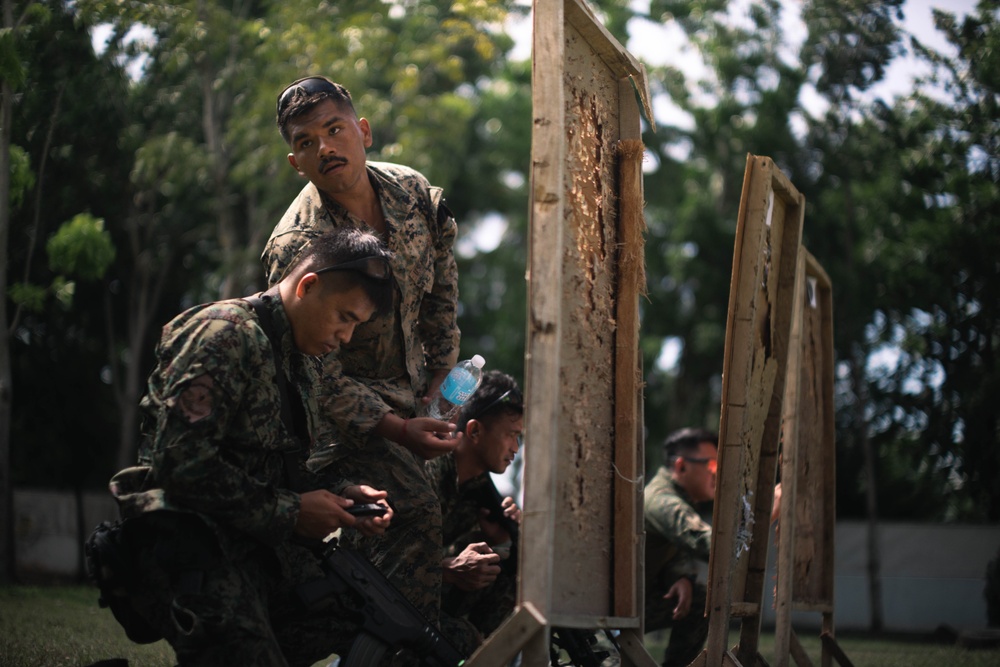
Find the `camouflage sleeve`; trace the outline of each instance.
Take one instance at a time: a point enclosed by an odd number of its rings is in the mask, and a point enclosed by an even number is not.
[[[457,323],[458,273],[454,253],[454,244],[457,234],[457,223],[441,196],[441,188],[432,188],[431,194],[437,219],[430,223],[436,226],[436,232],[433,236],[434,270],[434,283],[432,289],[422,300],[419,321],[420,336],[424,347],[426,368],[431,371],[449,369],[457,362],[460,334]]]
[[[362,382],[352,378],[343,372],[341,363],[336,353],[331,353],[324,360],[324,369],[323,392],[320,400],[322,411],[332,419],[339,432],[339,437],[356,437],[364,442],[386,414],[392,412],[391,408],[375,389]],[[322,445],[330,438],[325,434],[321,434],[322,438],[318,444]]]
[[[188,322],[187,331],[172,337],[176,344],[161,353],[168,361],[162,364],[157,393],[161,402],[151,453],[156,485],[162,487],[169,503],[201,513],[219,522],[271,545],[288,538],[298,518],[299,496],[274,484],[282,469],[281,450],[290,443],[283,441],[282,431],[267,423],[276,411],[263,409],[262,401],[274,401],[277,391],[260,377],[262,343],[256,337],[264,334],[247,322],[237,323],[219,318]]]
[[[711,526],[703,520],[693,507],[676,495],[665,495],[654,499],[645,505],[645,522],[648,527],[677,546],[683,555],[708,561],[711,541]]]
[[[289,267],[302,251],[310,242],[330,229],[331,225],[323,213],[323,206],[319,193],[310,182],[303,188],[284,213],[272,232],[267,242],[260,258],[267,280],[268,287],[272,287],[279,282]]]

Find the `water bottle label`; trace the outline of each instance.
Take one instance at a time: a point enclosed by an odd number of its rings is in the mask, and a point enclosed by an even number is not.
[[[476,389],[476,378],[470,373],[464,369],[454,369],[447,377],[442,385],[441,395],[454,405],[462,405],[469,399]]]

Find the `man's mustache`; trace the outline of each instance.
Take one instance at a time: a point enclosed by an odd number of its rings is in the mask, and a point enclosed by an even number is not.
[[[347,163],[346,159],[342,157],[332,157],[321,160],[320,167],[321,172],[325,173],[331,165],[336,166]]]

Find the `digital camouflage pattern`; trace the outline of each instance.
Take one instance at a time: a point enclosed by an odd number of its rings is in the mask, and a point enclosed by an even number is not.
[[[442,537],[447,555],[455,555],[471,542],[480,541],[477,537],[479,533],[479,495],[490,482],[487,471],[459,485],[457,479],[457,470],[455,456],[453,452],[425,462],[425,468],[440,505],[442,517]]]
[[[471,543],[486,541],[480,530],[479,519],[481,506],[478,498],[483,497],[483,488],[490,484],[489,472],[485,472],[459,485],[454,452],[429,460],[425,466],[440,503],[444,552],[449,557],[455,556]],[[442,612],[455,617],[468,619],[484,637],[491,634],[512,613],[516,603],[516,571],[503,571],[489,587],[473,592],[467,592],[445,584],[442,595]]]
[[[458,226],[442,200],[442,189],[430,186],[425,177],[408,167],[380,162],[368,162],[368,175],[382,204],[388,230],[387,244],[393,254],[391,264],[396,286],[396,307],[358,326],[351,341],[326,359],[331,397],[326,406],[338,431],[325,441],[342,445],[349,441],[363,443],[385,414],[391,411],[405,418],[415,413],[417,397],[426,390],[427,371],[448,370],[457,362],[460,333],[457,324],[458,277],[453,248]],[[261,257],[270,287],[277,283],[307,242],[334,227],[351,226],[370,230],[369,226],[308,183],[275,227]]]
[[[147,392],[141,401],[143,438],[139,454],[139,465],[152,467],[146,480],[144,468],[126,470],[112,479],[111,486],[125,517],[159,509],[197,510],[228,533],[246,536],[272,546],[290,537],[298,514],[299,495],[286,487],[283,452],[301,450],[303,462],[308,444],[297,441],[280,420],[281,400],[276,383],[272,347],[251,306],[241,298],[192,307],[164,326],[156,351],[157,365],[149,377]],[[295,351],[288,321],[278,297],[266,294],[261,298],[270,309],[283,349],[282,361],[293,390],[298,387],[311,433],[320,425],[317,391],[321,375],[320,360]]]
[[[712,503],[703,503],[696,507],[690,502],[687,493],[674,482],[668,469],[662,465],[644,489],[644,520],[646,537],[645,558],[646,573],[645,592],[645,631],[650,631],[671,627],[671,635],[665,654],[663,666],[688,665],[700,652],[707,637],[708,623],[705,616],[706,590],[704,585],[693,580],[697,574],[697,560],[708,561],[711,542],[711,520]],[[680,577],[690,577],[693,583],[693,598],[689,613],[684,618],[674,621],[671,616],[678,600],[663,597]]]
[[[387,491],[395,513],[388,531],[378,538],[346,543],[364,553],[431,623],[439,623],[441,583],[440,557],[441,549],[440,517],[435,496],[424,475],[423,461],[401,445],[372,435],[373,429],[389,411],[405,418],[415,415],[418,397],[426,393],[427,373],[451,368],[457,361],[460,334],[456,321],[458,289],[453,247],[458,226],[443,202],[441,188],[432,187],[420,173],[405,166],[368,161],[368,176],[381,202],[387,228],[387,244],[393,254],[391,265],[396,285],[395,308],[357,326],[351,341],[326,358],[322,407],[327,422],[308,465],[321,474],[330,470]],[[309,182],[292,203],[272,233],[261,258],[271,286],[277,282],[310,240],[337,226],[371,228]]]
[[[295,664],[309,665],[326,656],[349,637],[347,622],[337,616],[337,603],[326,613],[310,617],[289,598],[295,582],[320,577],[319,561],[311,551],[288,543],[299,512],[299,495],[287,488],[284,451],[297,452],[303,478],[306,449],[284,427],[271,343],[248,302],[236,299],[190,308],[165,325],[156,352],[157,364],[148,381],[148,390],[143,399],[144,435],[138,466],[121,471],[109,483],[124,518],[141,520],[130,524],[141,578],[132,595],[135,605],[168,638],[182,664],[201,665],[235,664],[272,665]],[[320,422],[317,390],[322,371],[320,359],[295,352],[288,321],[277,295],[261,294],[281,341],[282,359],[293,392],[298,387],[311,433]],[[184,586],[184,573],[201,572],[198,586]]]

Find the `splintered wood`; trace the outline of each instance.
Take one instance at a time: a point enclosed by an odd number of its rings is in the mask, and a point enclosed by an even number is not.
[[[777,538],[777,581],[775,589],[775,667],[785,667],[791,663],[797,641],[791,626],[792,611],[818,612],[822,615],[822,631],[831,637],[823,646],[822,663],[827,666],[830,661],[834,606],[833,596],[835,503],[835,434],[833,392],[833,348],[832,287],[828,276],[812,255],[803,247],[799,261],[783,413],[781,456],[782,501]]]
[[[749,155],[747,163],[736,235],[724,355],[718,478],[709,569],[709,634],[706,647],[708,665],[722,665],[723,657],[744,665],[753,664],[756,656],[766,564],[769,521],[776,470],[795,283],[805,201],[769,158]],[[743,618],[737,657],[725,653],[731,616]]]
[[[526,399],[525,492],[518,605],[538,611],[551,626],[638,629],[641,624],[641,531],[643,467],[641,361],[638,345],[638,297],[643,290],[642,143],[637,91],[647,111],[649,92],[644,69],[603,27],[583,0],[565,0],[534,5],[532,178],[525,383]]]
[[[610,536],[613,523],[611,497],[613,468],[616,305],[617,248],[615,223],[617,206],[617,139],[618,81],[571,26],[567,29],[566,70],[564,80],[566,111],[565,139],[566,153],[564,226],[562,307],[563,311],[562,354],[567,361],[560,368],[561,407],[560,430],[565,435],[558,454],[564,474],[558,485],[559,505],[567,510],[557,523],[556,557],[561,566],[554,571],[554,606],[570,612],[607,613],[611,602]]]
[[[638,345],[638,295],[643,292],[642,145],[637,92],[650,120],[650,97],[644,69],[599,22],[584,0],[548,0],[533,3],[531,196],[525,384],[524,506],[518,578],[518,603],[513,614],[466,662],[467,667],[494,667],[511,661],[520,650],[523,667],[544,667],[550,664],[549,628],[618,628],[622,667],[656,667],[641,643],[643,442],[642,437],[641,363]]]

